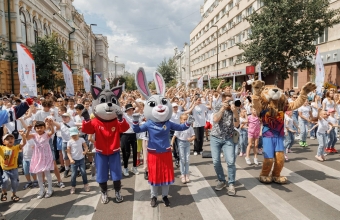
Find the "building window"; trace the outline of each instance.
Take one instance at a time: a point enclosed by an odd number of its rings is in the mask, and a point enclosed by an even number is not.
[[[252,14],[253,12],[253,7],[251,6],[247,8],[246,11],[246,15],[248,16]]]
[[[228,11],[232,9],[234,5],[233,2],[233,0],[229,2],[228,7]]]
[[[27,35],[26,22],[26,18],[23,12],[21,10],[20,13],[21,26],[22,42],[25,44],[27,44]]]
[[[236,23],[240,23],[242,20],[242,13],[241,13],[237,15],[236,18]]]
[[[34,42],[37,43],[38,41],[38,28],[37,23],[34,19],[33,23],[34,35]]]
[[[293,87],[296,88],[298,87],[298,72],[294,72],[293,75]]]
[[[222,63],[222,68],[226,67],[226,60],[223,60]]]
[[[47,28],[45,23],[43,30],[44,36],[47,36],[48,34]]]
[[[264,6],[264,0],[257,0],[258,8],[262,8],[260,7]]]
[[[320,44],[323,43],[328,42],[328,28],[325,28],[325,29],[322,35],[317,38],[316,40],[316,44]]]

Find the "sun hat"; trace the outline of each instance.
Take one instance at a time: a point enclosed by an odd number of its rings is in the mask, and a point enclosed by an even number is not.
[[[5,134],[2,138],[3,141],[8,137],[10,136],[14,138],[14,135],[12,134]]]
[[[69,127],[70,136],[78,135],[79,133],[78,128],[76,127],[71,127],[70,129]]]
[[[125,112],[129,110],[130,109],[135,109],[132,104],[128,104],[126,105],[125,106]]]

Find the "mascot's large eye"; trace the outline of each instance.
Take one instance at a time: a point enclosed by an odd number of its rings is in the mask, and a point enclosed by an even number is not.
[[[101,98],[100,101],[100,103],[106,103],[106,99],[105,98]]]
[[[155,101],[150,101],[146,104],[151,107],[155,107],[156,105]]]
[[[113,104],[117,104],[117,100],[114,98],[111,99],[111,100]]]
[[[168,103],[167,99],[165,98],[162,99],[162,104],[165,105]]]

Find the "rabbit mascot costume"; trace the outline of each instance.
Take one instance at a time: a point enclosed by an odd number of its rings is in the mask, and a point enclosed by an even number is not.
[[[170,101],[165,96],[165,85],[162,75],[156,72],[154,74],[155,83],[158,94],[152,96],[149,90],[147,81],[144,70],[143,68],[139,68],[135,77],[136,84],[139,91],[146,99],[146,104],[144,110],[144,115],[147,120],[145,124],[139,125],[139,114],[133,114],[133,130],[137,133],[148,131],[149,137],[148,148],[147,146],[148,154],[147,158],[149,176],[148,177],[148,181],[151,187],[151,207],[157,207],[158,186],[162,188],[162,196],[165,206],[169,206],[171,202],[167,199],[170,184],[174,183],[174,170],[173,166],[172,155],[169,138],[170,136],[170,130],[180,131],[187,130],[194,121],[193,117],[189,117],[187,122],[180,125],[169,121],[172,114],[172,107]]]
[[[115,87],[111,90],[107,89],[102,90],[102,89],[91,85],[91,93],[93,97],[92,107],[95,118],[91,120],[89,114],[85,108],[82,114],[84,118],[82,125],[82,132],[89,134],[95,134],[96,143],[95,144],[96,151],[95,160],[96,169],[97,173],[96,180],[99,184],[102,193],[101,202],[105,204],[109,202],[107,191],[108,172],[110,171],[115,191],[116,201],[118,202],[122,202],[124,198],[120,195],[122,172],[120,154],[120,134],[128,130],[130,126],[123,117],[123,113],[120,108],[118,100],[122,92],[122,87]]]

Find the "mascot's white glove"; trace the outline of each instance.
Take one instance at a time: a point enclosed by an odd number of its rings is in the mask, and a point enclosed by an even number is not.
[[[116,110],[116,113],[118,121],[121,122],[123,121],[123,112],[120,110]]]
[[[134,124],[138,124],[139,123],[140,115],[139,113],[136,113],[132,115],[133,117],[133,122]]]
[[[190,114],[187,120],[186,123],[188,126],[191,126],[195,120],[193,116],[191,115]]]
[[[81,114],[81,115],[84,119],[85,121],[89,121],[90,120],[90,116],[86,108],[84,108]]]

